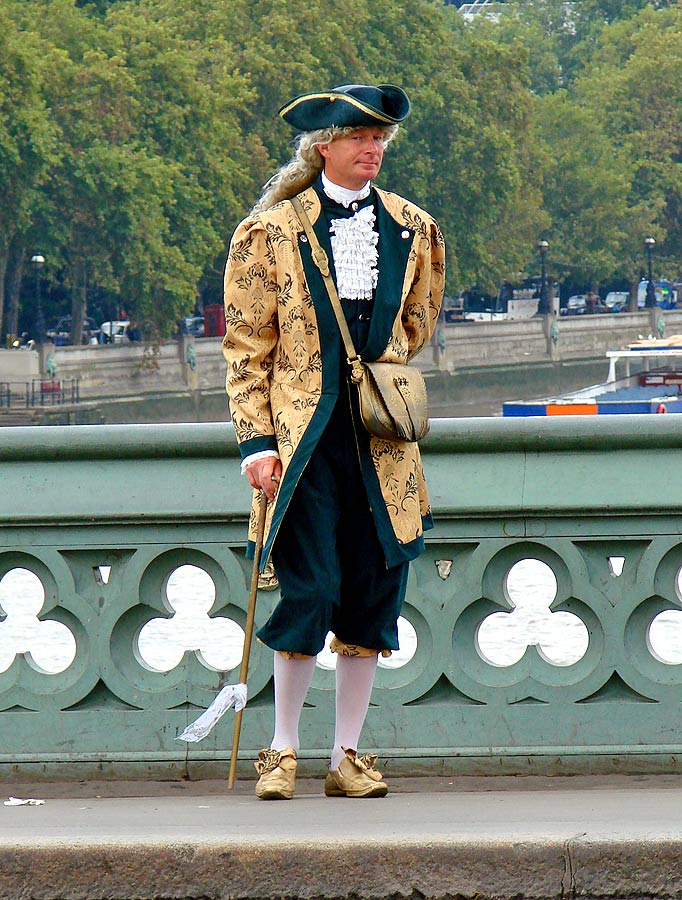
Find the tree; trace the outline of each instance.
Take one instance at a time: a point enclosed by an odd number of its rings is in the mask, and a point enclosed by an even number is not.
[[[452,279],[480,280],[492,285],[499,279],[500,256],[504,265],[517,269],[538,226],[539,192],[526,188],[526,173],[530,158],[526,135],[532,104],[526,76],[526,58],[491,40],[474,41],[455,10],[427,0],[358,0],[344,4],[342,16],[332,0],[312,0],[303,8],[280,0],[234,1],[221,4],[203,4],[194,19],[199,39],[205,41],[208,34],[227,33],[234,16],[241,24],[231,35],[235,62],[247,75],[253,102],[240,121],[251,142],[266,149],[267,157],[259,157],[260,184],[290,155],[291,130],[276,120],[277,109],[288,99],[300,93],[350,81],[396,82],[404,86],[413,100],[413,113],[387,154],[379,182],[408,195],[438,215],[449,242],[449,271]]]
[[[529,80],[529,87],[534,94],[543,95],[561,89],[565,82],[565,73],[562,67],[562,51],[559,36],[553,32],[547,22],[539,15],[520,14],[519,4],[509,3],[502,8],[499,18],[493,20],[486,16],[479,16],[469,25],[471,32],[481,37],[497,42],[510,49],[513,54],[525,62]]]
[[[534,161],[531,134],[534,101],[529,90],[527,56],[516,47],[510,47],[473,32],[463,32],[451,51],[461,69],[461,79],[470,103],[465,105],[466,121],[462,121],[457,98],[445,106],[450,121],[451,139],[436,150],[432,157],[436,185],[442,195],[440,205],[451,204],[451,210],[443,209],[443,219],[447,224],[456,209],[457,220],[452,227],[464,283],[492,291],[506,278],[524,269],[529,252],[546,223],[539,183],[533,176]]]
[[[47,180],[50,168],[58,157],[57,142],[57,128],[52,120],[43,94],[44,64],[43,48],[33,35],[19,29],[13,15],[16,11],[16,4],[10,0],[0,0],[0,335],[4,335],[5,290],[12,245],[29,227],[40,188]],[[11,333],[17,330],[16,313],[11,309],[7,324]],[[24,252],[19,250],[17,259],[23,258]],[[9,274],[13,277],[17,266]]]
[[[499,40],[513,43],[520,42],[530,53],[529,63],[533,90],[542,94],[568,87],[582,70],[590,68],[592,53],[604,28],[613,22],[629,20],[646,7],[664,8],[674,4],[676,0],[577,0],[517,0],[503,5],[496,30]],[[487,17],[479,16],[474,23],[477,28],[490,27],[491,23]]]
[[[541,180],[545,208],[551,217],[551,226],[547,233],[552,249],[552,261],[556,275],[573,283],[595,285],[613,275],[618,269],[631,211],[628,206],[631,172],[630,162],[624,153],[615,153],[610,138],[606,135],[593,111],[578,107],[567,93],[563,91],[538,100],[534,132],[538,176]]]
[[[616,153],[626,156],[633,172],[627,205],[630,210],[627,247],[631,271],[642,264],[644,237],[651,233],[658,241],[657,256],[660,265],[679,271],[679,261],[682,256],[682,232],[680,222],[680,197],[682,193],[682,47],[678,38],[682,27],[682,8],[678,5],[657,11],[648,7],[629,21],[617,22],[604,30],[593,58],[595,64],[592,70],[584,72],[575,85],[576,102],[590,106]]]
[[[489,289],[525,269],[540,236],[551,227],[552,257],[568,275],[597,280],[624,263],[630,269],[649,229],[670,261],[680,254],[680,97],[679,4],[587,0],[580,4],[551,0],[508,4],[498,23],[481,16],[466,24],[453,6],[433,0],[308,0],[304,6],[275,0],[0,0],[0,266],[10,267],[0,283],[17,284],[22,258],[38,247],[48,256],[51,284],[69,292],[74,322],[84,315],[88,303],[106,293],[160,337],[172,333],[177,318],[191,312],[200,293],[218,300],[224,259],[231,231],[256,200],[262,184],[291,153],[292,131],[276,117],[280,105],[297,94],[350,81],[396,82],[408,89],[414,111],[386,155],[379,183],[409,196],[438,216],[447,237],[450,284]]]
[[[536,101],[537,125],[533,133],[534,170],[543,183],[544,206],[552,218],[552,260],[567,277],[585,282],[636,272],[641,264],[643,235],[653,233],[662,244],[660,250],[671,260],[680,247],[679,117],[680,101],[679,43],[680,3],[629,0],[616,3],[600,0],[571,3],[560,0],[508,3],[497,24],[479,17],[472,30],[510,45],[530,50],[529,70]]]
[[[198,282],[208,262],[225,245],[225,220],[236,215],[234,189],[242,162],[246,166],[249,154],[231,109],[243,100],[242,79],[232,73],[232,60],[224,42],[216,41],[210,52],[184,37],[181,20],[152,16],[137,3],[114,4],[103,19],[67,0],[50,0],[50,17],[38,17],[44,40],[57,42],[61,53],[60,65],[52,70],[49,88],[62,137],[62,156],[43,192],[39,224],[52,238],[51,254],[72,297],[72,340],[80,342],[79,322],[86,313],[88,295],[95,286],[119,293],[120,303],[146,321],[148,332],[162,337],[171,333],[179,316],[193,309]]]
[[[112,12],[107,20],[134,83],[136,135],[155,167],[159,181],[155,191],[156,228],[150,228],[143,215],[148,206],[138,207],[126,230],[131,239],[123,242],[117,259],[123,275],[122,288],[124,295],[138,298],[138,309],[157,333],[167,335],[174,329],[177,318],[193,310],[202,276],[218,254],[222,256],[234,224],[243,215],[245,191],[254,185],[249,175],[262,153],[260,142],[245,140],[239,119],[251,101],[246,78],[234,71],[234,51],[220,31],[197,35],[197,21],[202,5],[210,15],[210,5],[194,2],[169,5],[156,1],[122,6]]]

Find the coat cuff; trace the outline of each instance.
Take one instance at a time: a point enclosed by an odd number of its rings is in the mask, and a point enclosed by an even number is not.
[[[255,453],[267,450],[278,451],[276,439],[274,435],[264,435],[244,441],[239,444],[239,448],[242,460]]]
[[[275,450],[264,450],[251,454],[243,459],[241,463],[241,474],[243,475],[250,464],[264,458],[272,458],[279,459],[279,453]]]

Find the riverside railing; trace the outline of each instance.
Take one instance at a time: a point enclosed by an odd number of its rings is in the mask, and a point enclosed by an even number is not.
[[[75,378],[67,379],[43,378],[20,382],[0,381],[0,409],[32,408],[38,406],[50,406],[75,403],[80,402],[79,379]]]
[[[462,772],[549,772],[674,770],[682,750],[682,600],[682,480],[679,476],[682,419],[671,416],[638,416],[436,420],[422,446],[436,522],[424,554],[412,567],[404,616],[410,651],[379,673],[363,738],[363,749],[378,749],[385,771]],[[243,556],[249,490],[241,477],[232,428],[218,425],[87,426],[3,429],[0,452],[0,774],[7,780],[59,773],[63,776],[224,775],[231,744],[231,712],[201,744],[187,745],[174,739],[207,705],[222,684],[237,681],[240,652],[226,666],[213,664],[200,646],[164,667],[150,664],[141,649],[146,627],[180,625],[168,588],[179,568],[190,575],[186,584],[212,586],[203,608],[210,629],[244,626],[250,564]],[[253,648],[241,747],[245,773],[256,750],[269,742],[272,723],[272,652],[256,643]],[[302,758],[309,769],[323,769],[333,734],[333,671],[321,660],[302,717]],[[519,631],[513,602],[540,578],[540,604]],[[28,612],[17,583],[32,585],[33,630],[22,646],[16,635],[18,616]],[[41,660],[60,635],[71,641],[73,658],[56,671]],[[265,620],[277,598],[277,591],[259,593],[257,624]],[[492,623],[499,629],[498,657],[485,647]],[[38,634],[47,624],[56,632],[45,647]],[[668,639],[664,653],[653,638],[662,627]]]

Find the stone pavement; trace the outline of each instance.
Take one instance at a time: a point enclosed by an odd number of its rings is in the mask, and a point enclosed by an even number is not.
[[[682,776],[676,775],[543,777],[392,778],[387,798],[361,801],[323,797],[321,779],[300,779],[293,801],[261,802],[253,796],[254,781],[240,781],[231,793],[224,782],[93,782],[46,784],[2,784],[1,796],[44,799],[44,806],[0,806],[0,899],[5,900],[88,900],[174,898],[293,898],[325,900],[340,898],[450,898],[550,900],[557,898],[682,898]]]

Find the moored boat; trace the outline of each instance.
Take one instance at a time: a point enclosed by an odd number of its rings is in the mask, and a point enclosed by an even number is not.
[[[502,412],[504,417],[525,416],[682,413],[682,334],[677,334],[665,339],[641,339],[631,343],[623,350],[608,351],[609,371],[605,382],[563,395],[530,401],[508,401],[503,403]],[[619,362],[625,370],[619,373]]]

